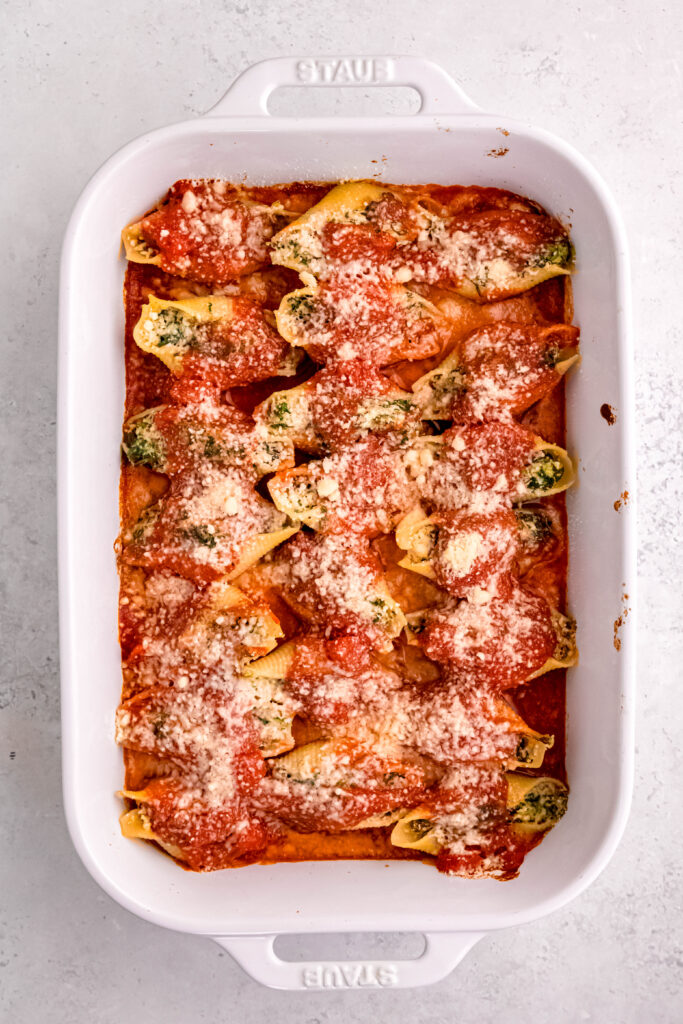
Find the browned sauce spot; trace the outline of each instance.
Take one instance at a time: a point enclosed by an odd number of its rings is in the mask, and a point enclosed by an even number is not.
[[[487,156],[496,157],[501,157],[505,155],[509,152],[509,147],[501,147],[497,149],[492,149],[487,152]]]
[[[613,645],[618,652],[621,648],[622,641],[619,635],[619,631],[625,623],[625,621],[629,614],[630,609],[625,606],[622,612],[614,621],[613,628],[614,632]],[[622,601],[626,603],[629,595],[626,593],[622,593]]]
[[[498,127],[497,130],[507,137],[510,133],[509,131],[501,127]]]
[[[612,406],[607,403],[603,403],[600,408],[600,413],[601,415],[609,425],[614,425],[617,419],[616,414]]]
[[[619,511],[628,503],[630,496],[628,490],[624,490],[620,495],[618,499],[614,503],[614,510]]]

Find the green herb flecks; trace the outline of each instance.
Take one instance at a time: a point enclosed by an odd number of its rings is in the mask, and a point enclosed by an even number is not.
[[[217,540],[214,528],[204,524],[197,524],[190,527],[187,531],[187,535],[198,543],[210,549],[216,548]]]
[[[470,279],[478,295],[482,295],[489,281],[490,271],[489,265],[485,264],[480,274],[477,276]]]
[[[148,538],[157,520],[159,513],[157,506],[150,506],[141,513],[136,523],[131,532],[131,539],[133,543],[140,544],[144,543]]]
[[[396,399],[393,399],[384,404],[389,408],[394,408],[404,413],[409,413],[414,408],[414,404],[410,399],[404,398],[400,398]]]
[[[303,250],[299,241],[295,238],[286,238],[275,242],[272,247],[274,252],[288,260],[293,261],[302,266],[309,266],[311,261],[311,256]]]
[[[309,295],[294,295],[289,298],[288,303],[289,311],[290,315],[303,322],[309,320],[315,309],[315,303],[313,297]]]
[[[369,603],[375,610],[372,617],[373,624],[382,624],[386,626],[390,621],[393,615],[392,611],[386,600],[378,597],[370,599]]]
[[[268,466],[273,468],[277,467],[282,459],[284,450],[280,443],[275,443],[263,442],[260,449],[260,461],[263,466]]]
[[[155,426],[154,412],[148,412],[129,421],[124,427],[122,447],[130,463],[134,465],[145,465],[152,469],[158,470],[163,466],[165,459],[163,441]]]
[[[543,248],[537,255],[534,266],[539,267],[544,267],[548,265],[557,265],[565,268],[571,261],[573,256],[573,251],[569,239],[561,237],[555,240]]]
[[[520,540],[523,546],[527,548],[535,548],[545,542],[553,534],[551,516],[541,510],[519,509],[516,514]]]
[[[542,358],[542,364],[552,369],[556,366],[560,358],[560,350],[558,346],[553,345],[544,352]]]
[[[152,725],[153,733],[156,738],[162,739],[166,738],[167,734],[166,723],[169,717],[167,712],[162,711],[157,714]]]
[[[543,493],[552,489],[561,479],[564,473],[564,467],[562,463],[553,453],[546,450],[540,450],[533,455],[531,463],[527,470],[526,486],[530,491]]]
[[[567,794],[563,787],[552,780],[542,780],[526,794],[523,800],[510,809],[511,820],[515,823],[533,825],[537,827],[549,826],[557,822],[565,813],[567,806]]]
[[[556,634],[556,644],[554,654],[554,658],[559,662],[566,662],[576,652],[576,633],[577,627],[576,620],[565,616],[558,616],[554,622]]]
[[[179,309],[168,307],[159,312],[155,327],[156,347],[163,347],[170,345],[177,347],[183,347],[188,344],[192,336],[186,316]]]
[[[292,504],[293,509],[298,513],[310,511],[318,505],[319,501],[317,490],[312,482],[306,479],[296,477],[291,481],[288,491],[288,496]]]
[[[213,435],[209,435],[205,438],[203,452],[207,458],[218,458],[222,453],[222,447]]]
[[[277,398],[271,404],[269,410],[269,426],[273,429],[286,429],[291,425],[288,418],[292,414],[287,400],[283,398]]]
[[[407,827],[415,841],[421,840],[431,832],[435,826],[433,821],[426,819],[415,819],[407,823]]]

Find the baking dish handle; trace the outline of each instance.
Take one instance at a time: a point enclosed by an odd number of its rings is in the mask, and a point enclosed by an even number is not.
[[[471,113],[479,110],[447,72],[437,64],[425,58],[412,56],[351,56],[346,57],[302,58],[283,57],[264,60],[250,66],[237,77],[222,98],[205,116],[238,116],[269,115],[268,100],[272,93],[280,87],[371,87],[410,86],[419,93],[421,100],[420,115]]]
[[[485,933],[481,932],[446,933],[424,933],[425,949],[418,958],[409,960],[313,961],[294,962],[281,960],[274,951],[275,935],[213,937],[253,979],[268,987],[283,990],[318,991],[330,989],[354,989],[409,988],[432,984],[446,977]]]

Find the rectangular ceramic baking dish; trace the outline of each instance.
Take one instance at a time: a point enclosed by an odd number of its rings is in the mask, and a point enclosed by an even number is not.
[[[634,582],[634,486],[632,375],[626,240],[614,203],[595,170],[567,144],[521,121],[480,112],[440,67],[414,57],[279,59],[256,64],[243,73],[209,115],[146,134],[117,152],[93,177],[77,203],[64,242],[61,283],[59,435],[59,533],[65,806],[71,835],[84,864],[101,886],[127,909],[164,927],[215,937],[255,979],[278,988],[414,986],[446,976],[482,934],[547,915],[581,892],[599,873],[613,853],[627,818],[632,782]],[[214,176],[263,184],[302,179],[374,178],[397,183],[429,182],[495,185],[529,195],[571,225],[580,267],[575,282],[576,321],[582,329],[583,362],[568,382],[568,448],[580,458],[579,486],[569,493],[571,549],[570,605],[579,622],[580,663],[568,679],[568,765],[572,796],[566,818],[526,860],[518,879],[504,883],[449,878],[418,862],[325,862],[256,866],[204,875],[186,872],[146,843],[122,839],[118,826],[121,755],[113,740],[114,711],[122,687],[117,632],[117,577],[112,545],[118,531],[119,446],[124,392],[121,227],[149,209],[176,178]],[[285,85],[357,85],[365,88],[384,84],[413,86],[423,99],[420,114],[404,117],[309,119],[270,117],[266,103],[274,88]],[[277,933],[419,930],[427,936],[424,955],[409,962],[299,963],[281,962],[272,949]],[[611,425],[600,414],[604,402],[613,406],[617,422]]]

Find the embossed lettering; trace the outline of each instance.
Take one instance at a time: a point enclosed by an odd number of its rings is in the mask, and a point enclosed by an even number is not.
[[[391,78],[391,62],[383,59],[375,59],[371,61],[372,67],[372,81],[379,82],[389,81]]]
[[[354,77],[356,81],[364,83],[370,83],[376,80],[375,67],[376,62],[372,59],[363,60],[361,59],[354,59],[353,66]]]
[[[390,81],[392,72],[391,63],[388,59],[374,58],[361,58],[357,57],[337,60],[301,60],[295,64],[295,78],[305,84],[331,85],[358,84],[374,84]]]
[[[340,967],[346,984],[350,987],[354,987],[359,985],[361,976],[364,969],[363,965],[359,964],[346,964]]]
[[[329,965],[322,971],[322,986],[326,988],[344,987],[346,983],[340,966],[336,965]]]
[[[377,967],[377,981],[380,986],[392,986],[397,984],[398,980],[398,971],[395,965],[388,964]]]
[[[299,61],[296,65],[295,73],[298,80],[305,83],[309,83],[313,81],[315,77],[315,66],[313,61],[306,60],[304,61]]]
[[[338,62],[333,72],[333,80],[338,83],[354,82],[355,76],[348,61],[343,60]]]
[[[308,967],[303,970],[302,981],[303,986],[307,988],[321,988],[322,969],[320,965]]]
[[[332,61],[316,61],[315,65],[319,78],[322,83],[329,84],[334,80],[335,69],[338,62]]]
[[[398,984],[398,967],[393,964],[380,964],[348,962],[343,964],[325,963],[310,965],[303,969],[302,976],[302,985],[306,988],[344,988],[389,987]]]

